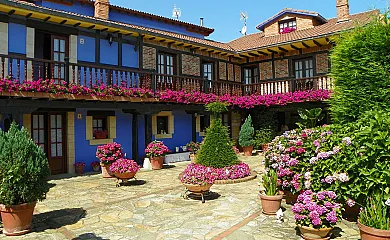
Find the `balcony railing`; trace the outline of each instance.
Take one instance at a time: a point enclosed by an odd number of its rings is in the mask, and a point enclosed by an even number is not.
[[[160,74],[149,71],[139,71],[134,69],[84,63],[72,63],[67,60],[64,62],[33,58],[15,55],[0,55],[0,70],[1,78],[10,77],[21,82],[28,80],[49,79],[53,79],[60,85],[63,81],[87,87],[91,87],[95,84],[115,85],[136,88],[143,88],[158,91],[168,90],[193,92],[198,91],[208,93],[212,93],[219,96],[227,94],[233,95],[270,94],[284,93],[307,90],[332,89],[333,87],[332,79],[326,76],[296,79],[260,81],[259,83],[245,84],[230,81],[206,80],[202,78],[185,76]]]

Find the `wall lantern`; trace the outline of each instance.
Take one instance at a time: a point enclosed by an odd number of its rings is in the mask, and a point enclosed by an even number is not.
[[[112,45],[113,41],[113,36],[110,32],[107,36],[107,40],[108,40],[110,47]]]

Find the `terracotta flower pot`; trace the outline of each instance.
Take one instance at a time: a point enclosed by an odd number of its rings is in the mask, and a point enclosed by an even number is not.
[[[247,146],[249,147],[243,147],[244,156],[252,156],[253,148],[255,147],[251,146]]]
[[[344,211],[342,213],[342,217],[347,220],[355,222],[358,218],[360,212],[360,208],[356,205],[352,207],[350,207],[346,204],[345,203]]]
[[[93,166],[93,171],[95,172],[99,172],[100,170],[100,166]]]
[[[196,155],[194,154],[190,154],[190,157],[191,163],[196,163]]]
[[[270,145],[266,144],[262,144],[262,150],[264,154],[268,149],[268,146]]]
[[[136,174],[136,172],[126,172],[124,173],[112,173],[114,174],[116,178],[123,180],[125,180],[132,179]]]
[[[361,240],[390,240],[390,230],[382,230],[369,227],[364,225],[358,221],[358,225],[360,232]]]
[[[152,167],[153,170],[159,170],[163,168],[163,165],[164,157],[151,157],[150,160]]]
[[[262,212],[267,215],[276,215],[276,212],[280,209],[282,200],[283,199],[283,195],[268,196],[269,195],[260,194],[262,209],[263,209]]]
[[[194,194],[200,195],[201,193],[208,192],[212,185],[212,184],[201,185],[185,184],[184,185],[188,190]]]
[[[323,228],[317,229],[310,227],[302,226],[298,225],[301,235],[305,240],[311,240],[315,239],[322,240],[328,239],[330,238],[330,234],[333,229],[334,228]]]
[[[8,236],[16,236],[25,234],[31,231],[31,225],[33,214],[34,209],[37,202],[31,202],[33,203],[28,203],[6,207],[5,205],[0,205],[1,216],[3,224],[3,233]]]
[[[292,205],[296,203],[297,199],[299,194],[298,193],[292,194],[292,192],[288,191],[284,191],[284,197],[286,201],[286,204]]]
[[[75,173],[78,175],[82,175],[84,172],[84,166],[75,166]]]
[[[101,166],[102,174],[103,178],[110,178],[114,177],[111,175],[113,175],[111,171],[110,172],[110,168],[111,164],[102,164],[101,162]]]

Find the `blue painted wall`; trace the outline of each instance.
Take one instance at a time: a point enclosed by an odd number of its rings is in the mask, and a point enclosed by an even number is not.
[[[75,116],[75,156],[76,162],[85,162],[86,166],[85,171],[92,171],[91,163],[98,160],[95,155],[97,146],[92,146],[89,144],[89,140],[86,140],[86,121],[87,109],[77,109]],[[123,149],[123,152],[126,153],[128,158],[131,158],[132,154],[132,114],[125,114],[121,111],[116,111],[117,138],[114,141],[121,144]],[[77,119],[77,114],[82,113],[82,119]]]
[[[154,20],[127,14],[125,13],[121,13],[117,11],[113,10],[111,10],[109,15],[109,19],[113,21],[123,22],[126,23],[143,26],[162,30],[178,33],[200,38],[204,38],[205,37],[201,34],[190,32],[186,30],[186,27],[175,25],[168,23],[161,22]]]
[[[142,164],[143,164],[143,160],[145,156],[145,152],[144,151],[146,147],[145,144],[145,126],[144,115],[140,115],[139,117],[138,115],[138,147],[139,163]]]
[[[105,64],[114,65],[118,65],[118,42],[113,42],[111,46],[109,44],[108,40],[104,39],[100,39],[100,63]]]
[[[175,147],[184,146],[188,143],[192,141],[192,118],[191,114],[187,114],[184,110],[175,110],[174,112],[173,110],[174,120],[174,134],[173,134],[171,139],[155,139],[158,140],[163,141],[166,146],[173,152],[175,152]],[[154,136],[153,137],[155,140]]]
[[[77,49],[78,53],[77,52],[78,59],[79,61],[94,62],[95,62],[95,49],[96,45],[95,38],[81,35],[79,35],[78,38],[78,45]],[[80,41],[82,39],[84,40],[84,44],[81,44]]]
[[[8,28],[9,26],[8,33],[8,51],[11,53],[26,54],[26,26],[24,25],[13,23],[9,23]]]
[[[60,10],[65,11],[77,13],[83,15],[90,16],[94,16],[94,5],[92,4],[82,4],[76,1],[70,6],[69,5],[61,4],[53,2],[46,1],[42,1],[42,6],[46,7]]]
[[[138,68],[139,60],[139,52],[137,51],[135,51],[135,46],[130,44],[124,44],[126,43],[122,44],[122,66],[136,68]]]

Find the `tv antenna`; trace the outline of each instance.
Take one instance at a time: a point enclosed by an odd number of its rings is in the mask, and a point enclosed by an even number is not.
[[[172,18],[173,17],[177,19],[179,19],[180,16],[181,18],[181,12],[180,8],[177,8],[175,3],[174,5]]]
[[[248,14],[246,11],[245,13],[241,11],[240,12],[240,19],[241,21],[244,20],[244,25],[241,31],[239,32],[243,35],[246,35],[247,33],[247,24]]]

